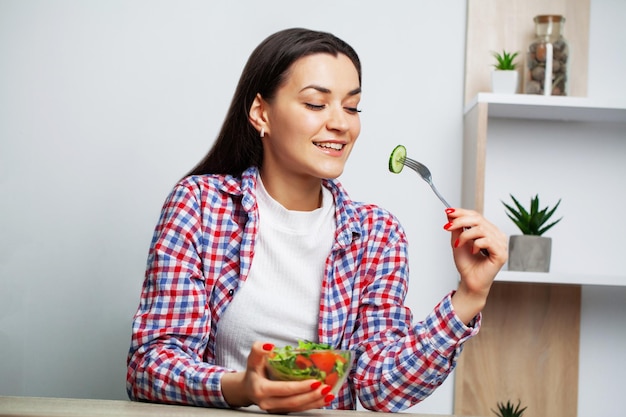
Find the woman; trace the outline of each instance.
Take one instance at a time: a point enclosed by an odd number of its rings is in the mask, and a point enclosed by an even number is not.
[[[450,231],[454,257],[461,279],[457,289],[446,295],[425,320],[411,324],[411,313],[404,303],[407,287],[408,268],[406,235],[395,217],[379,207],[353,202],[337,181],[360,132],[361,67],[358,56],[351,47],[331,34],[303,29],[288,29],[270,36],[255,49],[245,67],[220,134],[206,157],[174,188],[165,203],[153,237],[140,304],[133,325],[132,343],[128,358],[127,390],[131,399],[221,407],[240,407],[254,404],[270,412],[291,412],[323,407],[355,409],[357,397],[368,410],[400,411],[426,398],[453,369],[464,342],[479,331],[481,311],[495,275],[506,260],[506,236],[475,211],[448,208],[446,230]],[[334,397],[329,387],[314,381],[285,382],[268,380],[264,370],[267,353],[276,345],[294,345],[301,338],[355,351],[356,359],[348,381]],[[487,258],[478,252],[483,248],[489,251]]]

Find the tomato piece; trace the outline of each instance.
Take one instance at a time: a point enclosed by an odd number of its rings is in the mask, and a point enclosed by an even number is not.
[[[303,355],[297,355],[295,359],[295,364],[298,369],[306,369],[313,366],[313,362],[305,356]]]
[[[332,372],[325,377],[324,383],[332,387],[334,387],[337,382],[339,378],[338,373],[336,372]]]
[[[329,351],[330,352],[315,352],[310,355],[310,359],[317,368],[324,372],[328,374],[332,372],[336,362],[338,356],[333,353]]]

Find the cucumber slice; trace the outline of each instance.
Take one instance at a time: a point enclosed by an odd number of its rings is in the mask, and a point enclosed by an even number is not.
[[[404,166],[402,162],[407,155],[406,148],[402,145],[397,145],[393,150],[390,156],[389,161],[389,169],[392,173],[396,173],[396,174],[401,172]]]

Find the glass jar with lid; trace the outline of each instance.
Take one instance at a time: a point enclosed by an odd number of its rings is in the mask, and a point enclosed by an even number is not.
[[[569,47],[567,42],[563,37],[562,32],[565,21],[564,17],[560,15],[538,15],[534,17],[535,27],[535,38],[530,45],[528,50],[524,81],[524,92],[528,94],[553,95],[567,95]]]

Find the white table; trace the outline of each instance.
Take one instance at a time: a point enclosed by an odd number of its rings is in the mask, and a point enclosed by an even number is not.
[[[257,414],[267,414],[256,407],[234,410],[158,404],[116,400],[77,399],[59,398],[25,397],[14,397],[0,396],[0,416],[39,417],[100,417],[105,416],[128,417],[188,417],[192,416],[219,417],[253,417]],[[390,413],[373,413],[366,411],[323,410],[311,410],[306,412],[289,414],[289,416],[332,417],[371,417]],[[413,414],[405,413],[402,416],[425,417],[445,417],[440,415]]]

